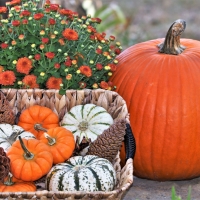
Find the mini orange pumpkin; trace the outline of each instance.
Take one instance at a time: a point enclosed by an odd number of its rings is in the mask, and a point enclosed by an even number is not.
[[[19,119],[18,125],[22,127],[23,129],[32,133],[37,137],[35,138],[39,139],[40,135],[44,132],[43,131],[35,129],[35,126],[39,124],[43,127],[47,129],[57,127],[59,126],[59,117],[50,109],[46,107],[38,105],[33,105],[23,111],[20,116]]]
[[[34,181],[40,178],[48,173],[52,166],[53,162],[53,157],[50,151],[50,147],[42,142],[38,140],[34,139],[29,139],[31,140],[22,139],[19,135],[19,140],[15,141],[9,150],[8,149],[7,155],[10,159],[10,164],[11,166],[10,170],[13,175],[14,176],[18,179],[20,179],[24,181]]]
[[[34,183],[32,182],[28,182],[17,179],[16,178],[11,175],[13,174],[9,174],[7,178],[4,182],[5,183],[0,183],[0,192],[32,192],[36,191],[36,187]]]
[[[75,147],[75,142],[74,137],[71,131],[68,130],[63,127],[58,127],[54,128],[48,129],[47,133],[44,133],[44,134],[40,136],[40,141],[45,143],[45,144],[49,145],[51,152],[53,156],[53,162],[54,164],[61,163],[68,159],[69,159],[73,152]]]

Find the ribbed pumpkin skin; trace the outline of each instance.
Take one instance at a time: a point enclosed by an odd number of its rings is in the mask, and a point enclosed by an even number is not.
[[[139,177],[156,180],[178,180],[189,179],[200,176],[200,42],[188,39],[181,39],[181,44],[187,48],[181,55],[170,55],[158,53],[158,49],[157,44],[161,43],[165,39],[157,39],[134,45],[130,47],[121,53],[118,57],[119,62],[118,67],[111,80],[117,87],[117,91],[126,101],[130,115],[130,119],[132,130],[136,139],[136,154],[134,160],[134,174]]]

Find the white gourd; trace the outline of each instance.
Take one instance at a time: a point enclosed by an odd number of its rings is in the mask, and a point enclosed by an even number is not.
[[[79,143],[80,143],[85,135],[86,139],[91,139],[92,143],[101,133],[102,135],[103,131],[109,128],[112,123],[113,125],[113,119],[111,115],[102,107],[94,104],[86,104],[84,105],[79,105],[72,107],[70,111],[65,114],[61,122],[61,126],[62,126],[71,131],[74,135],[75,141],[77,136],[80,137]]]
[[[14,142],[17,140],[18,140],[18,136],[21,136],[21,138],[30,139],[35,139],[35,136],[31,133],[26,131],[21,127],[17,125],[12,125],[4,123],[5,124],[0,124],[0,147],[2,147],[6,153]]]
[[[100,191],[113,191],[116,184],[116,172],[111,163],[106,159],[102,158],[92,155],[88,155],[86,156],[76,156],[72,157],[68,160],[63,163],[58,164],[52,167],[52,168],[49,172],[46,177],[46,189],[54,192],[61,191],[83,191],[87,192]]]

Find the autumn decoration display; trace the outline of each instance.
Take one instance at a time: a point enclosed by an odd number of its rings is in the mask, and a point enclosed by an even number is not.
[[[63,8],[59,4],[53,3],[49,0],[9,0],[4,7],[0,7],[0,113],[0,197],[5,196],[20,198],[65,198],[65,191],[73,192],[73,198],[80,198],[89,191],[89,196],[85,196],[83,199],[91,198],[98,191],[98,196],[107,199],[109,194],[113,199],[119,195],[121,196],[126,188],[130,187],[133,178],[132,157],[130,157],[127,166],[121,170],[119,154],[126,134],[129,116],[125,101],[115,92],[116,86],[110,79],[117,68],[118,61],[117,57],[121,52],[122,48],[113,35],[107,37],[105,33],[98,33],[97,26],[101,23],[101,19],[92,17],[89,15],[80,17],[76,12]],[[4,13],[8,13],[7,18],[1,17]]]
[[[8,19],[1,19],[0,26],[0,88],[31,88],[54,89],[60,89],[60,94],[64,94],[67,89],[77,89],[92,88],[90,89],[102,88],[108,90],[112,90],[116,88],[109,79],[112,75],[116,68],[117,61],[116,57],[121,51],[121,46],[119,42],[115,42],[115,37],[111,35],[107,38],[105,33],[99,33],[96,28],[101,23],[101,19],[97,18],[92,18],[91,15],[79,17],[78,14],[70,10],[62,8],[59,4],[51,4],[50,0],[46,0],[42,8],[39,5],[40,0],[17,0],[13,0],[7,2],[5,7],[0,7],[0,15],[8,11]]]

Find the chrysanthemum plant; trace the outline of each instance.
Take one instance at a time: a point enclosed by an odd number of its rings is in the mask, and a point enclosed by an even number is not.
[[[98,33],[96,27],[101,21],[101,19],[88,16],[83,16],[79,17],[78,14],[70,10],[62,8],[57,4],[53,4],[48,0],[44,4],[43,8],[39,8],[39,4],[40,0],[13,0],[6,3],[6,7],[0,7],[0,15],[8,11],[8,19],[1,19],[0,30],[0,88],[20,88],[24,89],[28,88],[59,89],[60,94],[64,94],[67,89],[80,89],[89,88],[93,89],[100,88],[111,90],[115,89],[114,85],[108,81],[110,77],[116,69],[117,60],[115,56],[121,52],[121,47],[119,42],[115,42],[115,37],[111,36],[106,40],[106,33]]]

